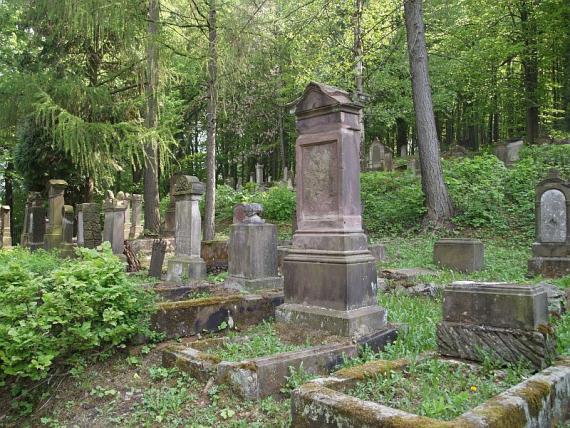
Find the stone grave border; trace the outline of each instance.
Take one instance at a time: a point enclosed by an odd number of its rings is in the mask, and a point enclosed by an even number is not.
[[[306,373],[317,375],[325,375],[329,373],[346,359],[354,358],[363,350],[364,346],[369,345],[375,350],[381,349],[388,343],[394,340],[397,334],[397,327],[391,327],[381,336],[375,335],[373,343],[368,337],[355,341],[347,338],[336,343],[313,346],[308,348],[248,359],[237,362],[222,361],[219,357],[207,353],[208,349],[229,341],[236,341],[240,343],[248,340],[247,336],[231,339],[227,337],[201,340],[193,343],[190,347],[178,345],[173,346],[163,352],[163,366],[168,367],[176,367],[183,371],[187,372],[197,379],[205,381],[213,377],[218,384],[226,384],[244,399],[257,400],[270,396],[278,395],[287,382],[287,377],[291,375],[291,369],[297,370],[301,369]]]
[[[564,357],[557,360],[555,364],[541,371],[524,381],[468,411],[452,421],[446,421],[419,416],[373,402],[359,399],[344,392],[367,378],[385,374],[390,371],[402,370],[411,363],[405,359],[397,360],[380,360],[369,362],[359,366],[340,370],[327,377],[314,380],[305,384],[292,392],[292,426],[301,427],[341,426],[346,427],[366,427],[371,426],[399,428],[426,427],[436,427],[495,428],[511,426],[540,427],[550,426],[570,420],[570,358]]]

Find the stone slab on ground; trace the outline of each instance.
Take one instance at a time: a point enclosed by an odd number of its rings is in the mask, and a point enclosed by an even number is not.
[[[208,298],[188,300],[173,302],[159,303],[157,312],[152,315],[151,322],[151,329],[164,333],[167,339],[191,336],[205,331],[210,332],[218,332],[218,326],[227,321],[230,314],[236,326],[243,327],[256,324],[266,319],[275,318],[275,308],[283,303],[283,292],[268,292],[261,295],[245,295],[237,294],[226,296],[216,296]]]
[[[292,426],[307,428],[336,427],[350,428],[363,427],[427,427],[450,428],[456,427],[473,428],[492,428],[521,427],[538,428],[564,425],[570,418],[570,358],[558,360],[555,365],[544,370],[451,421],[445,421],[419,416],[373,402],[359,399],[344,393],[364,378],[384,375],[386,371],[401,369],[408,363],[404,360],[388,361],[379,360],[333,373],[330,377],[318,379],[305,384],[293,391],[291,403]]]
[[[484,265],[484,246],[482,242],[476,239],[454,238],[450,239],[439,239],[435,244],[433,254],[435,263],[443,267],[457,271],[467,273],[478,271],[483,269]]]
[[[429,269],[421,268],[391,268],[389,269],[383,269],[379,272],[378,276],[396,284],[401,285],[405,287],[414,285],[418,283],[421,277],[426,276],[436,276],[440,274],[435,271]]]

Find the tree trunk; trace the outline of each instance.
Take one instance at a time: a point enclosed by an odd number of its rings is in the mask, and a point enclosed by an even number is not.
[[[521,0],[520,7],[520,11],[522,31],[524,42],[524,49],[522,59],[526,105],[526,128],[527,140],[529,144],[534,144],[539,135],[539,111],[538,88],[538,76],[539,72],[537,38],[537,25],[534,7],[538,6],[540,0]]]
[[[427,220],[439,225],[448,223],[453,213],[452,204],[443,177],[439,151],[428,71],[428,60],[425,39],[421,0],[404,0],[404,6],[410,67],[414,108],[415,110],[419,153],[422,176],[422,187],[426,198],[427,214]]]
[[[363,82],[363,71],[364,67],[363,62],[362,24],[363,4],[363,0],[355,0],[354,27],[353,25],[354,39],[354,45],[353,49],[355,68],[355,83],[356,91],[358,96],[363,95],[364,91]],[[363,153],[364,153],[365,136],[364,121],[364,109],[360,109],[359,121],[361,130],[360,137],[360,158],[364,159]]]
[[[215,235],[215,204],[216,182],[216,137],[217,115],[217,38],[216,15],[216,4],[215,0],[209,0],[209,14],[208,18],[209,38],[209,47],[208,70],[209,75],[208,86],[207,127],[207,154],[206,167],[207,171],[206,192],[204,224],[204,240],[213,240]]]
[[[153,134],[157,127],[158,117],[158,105],[157,88],[159,79],[158,50],[158,44],[156,39],[158,35],[160,14],[160,0],[149,0],[149,12],[147,56],[147,81],[145,86],[147,102],[146,127],[151,130],[150,137],[145,143],[144,149],[145,155],[144,184],[144,226],[146,231],[156,235],[160,232],[159,189],[158,183],[159,179],[158,151],[156,138]]]
[[[401,157],[402,151],[402,147],[406,147],[406,152],[407,154],[408,136],[408,125],[405,119],[398,117],[396,118],[397,136],[397,151],[396,155]]]

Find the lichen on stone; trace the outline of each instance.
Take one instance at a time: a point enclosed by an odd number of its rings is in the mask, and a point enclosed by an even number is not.
[[[537,417],[542,409],[544,402],[550,394],[552,389],[551,385],[547,381],[533,380],[532,379],[527,381],[523,387],[517,389],[514,393],[522,398],[527,402],[530,414],[534,417]]]

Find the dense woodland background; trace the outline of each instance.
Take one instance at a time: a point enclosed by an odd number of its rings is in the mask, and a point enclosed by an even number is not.
[[[404,144],[415,150],[416,136],[402,1],[385,0],[59,0],[0,0],[0,191],[5,203],[12,205],[16,227],[26,190],[44,190],[48,178],[65,178],[70,184],[69,203],[100,199],[106,188],[145,194],[147,230],[156,233],[159,223],[158,203],[167,196],[170,174],[181,170],[211,184],[240,176],[245,184],[258,163],[264,164],[266,175],[279,181],[285,166],[294,171],[295,128],[290,106],[310,80],[319,81],[366,94],[364,152],[375,136],[399,153]],[[458,144],[472,151],[487,151],[498,142],[523,136],[529,145],[567,142],[570,136],[570,4],[564,0],[428,0],[423,4],[436,125],[442,153]],[[206,217],[206,230],[214,220]],[[206,205],[215,203],[206,196]]]

